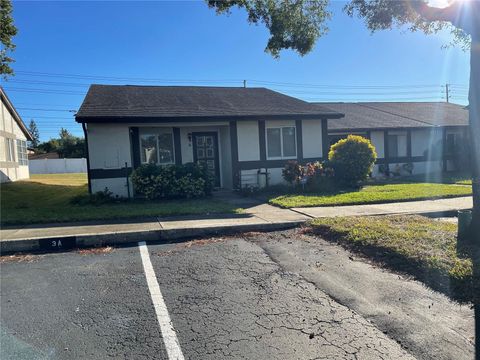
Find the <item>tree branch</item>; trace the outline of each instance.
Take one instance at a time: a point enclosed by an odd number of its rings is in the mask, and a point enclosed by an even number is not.
[[[458,1],[453,1],[448,7],[444,8],[438,8],[429,6],[425,1],[413,0],[411,3],[411,7],[423,18],[428,21],[443,21],[454,22],[458,16],[460,9],[460,5]]]

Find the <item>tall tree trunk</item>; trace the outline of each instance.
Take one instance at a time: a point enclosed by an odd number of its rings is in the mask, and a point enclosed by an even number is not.
[[[472,248],[473,276],[474,303],[475,321],[475,339],[476,359],[480,360],[480,21],[473,25],[474,28],[471,34],[472,40],[471,46],[469,98],[469,121],[471,141],[472,178],[473,196],[473,215],[469,233],[470,233]]]

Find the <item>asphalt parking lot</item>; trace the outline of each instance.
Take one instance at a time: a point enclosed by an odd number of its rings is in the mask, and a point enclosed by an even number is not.
[[[6,259],[1,263],[1,343],[0,358],[5,359],[98,359],[102,358],[129,359],[350,359],[414,359],[417,353],[397,338],[389,336],[369,319],[351,307],[340,304],[311,280],[283,266],[273,254],[271,241],[268,249],[261,243],[269,240],[257,235],[224,238],[215,238],[172,244],[141,245],[122,248],[75,251],[64,253],[25,256]],[[277,235],[290,244],[289,234]]]

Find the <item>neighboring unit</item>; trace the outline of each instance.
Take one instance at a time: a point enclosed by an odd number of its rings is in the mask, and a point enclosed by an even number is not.
[[[10,101],[2,87],[0,87],[1,108],[0,111],[0,183],[29,178],[29,171],[27,153],[27,141],[33,140],[21,118]]]
[[[311,104],[264,88],[164,86],[130,86],[92,85],[76,116],[76,121],[83,124],[88,150],[88,168],[89,188],[91,192],[101,191],[107,188],[114,193],[121,196],[133,195],[129,175],[133,169],[145,163],[154,163],[159,165],[198,162],[204,163],[214,176],[217,187],[230,189],[248,186],[260,186],[282,182],[282,169],[287,161],[291,159],[303,162],[320,160],[326,157],[328,149],[327,120],[342,118],[342,114],[323,107]]]
[[[468,109],[463,106],[450,103],[440,102],[374,102],[369,103],[315,103],[322,108],[326,107],[345,114],[345,118],[329,123],[328,131],[330,145],[350,134],[361,135],[370,139],[375,147],[378,157],[373,175],[391,173],[400,175],[433,173],[433,172],[461,170],[468,167],[469,156],[468,137]]]

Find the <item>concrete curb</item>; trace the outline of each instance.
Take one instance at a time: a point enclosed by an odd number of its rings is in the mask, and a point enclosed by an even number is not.
[[[269,231],[284,230],[296,227],[304,223],[306,221],[292,221],[288,222],[219,226],[200,228],[188,228],[166,229],[143,231],[133,231],[101,233],[93,234],[44,237],[7,240],[0,241],[0,255],[6,255],[15,253],[36,252],[56,252],[79,248],[97,247],[111,245],[123,245],[137,243],[138,241],[155,242],[165,242],[196,237],[201,237],[219,235],[228,235],[245,232],[256,231],[265,232]]]
[[[284,230],[296,227],[309,221],[314,218],[306,214],[302,214],[310,218],[303,220],[269,223],[227,225],[223,226],[215,226],[196,228],[186,228],[143,230],[137,230],[117,232],[110,232],[91,234],[64,235],[45,237],[37,237],[7,240],[0,241],[0,255],[6,255],[14,253],[37,252],[55,252],[69,250],[69,249],[133,244],[139,241],[154,242],[163,242],[200,237],[220,235],[228,235],[245,232],[256,231],[264,232],[271,231]],[[434,217],[444,216],[448,217],[457,215],[457,210],[446,210],[444,211],[426,211],[380,214],[377,215],[367,214],[361,216],[404,215],[413,214]]]

